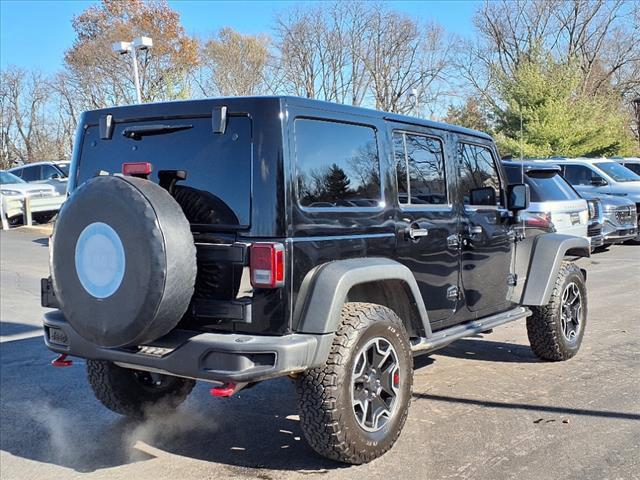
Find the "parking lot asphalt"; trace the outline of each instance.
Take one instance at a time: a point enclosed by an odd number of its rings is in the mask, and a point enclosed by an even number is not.
[[[380,459],[363,466],[344,466],[319,458],[301,438],[293,386],[288,378],[266,382],[226,400],[209,397],[207,384],[200,383],[179,411],[141,422],[127,420],[108,411],[95,400],[86,380],[83,362],[77,359],[72,367],[57,369],[48,365],[54,355],[44,347],[40,328],[39,279],[48,273],[47,238],[41,232],[0,231],[0,363],[0,477],[4,479],[170,479],[247,478],[272,479],[309,478],[492,479],[640,479],[640,246],[616,246],[587,260],[589,313],[586,335],[579,355],[565,363],[539,362],[529,349],[524,322],[511,323],[490,334],[462,340],[436,354],[416,359],[414,395],[407,423],[397,445]]]

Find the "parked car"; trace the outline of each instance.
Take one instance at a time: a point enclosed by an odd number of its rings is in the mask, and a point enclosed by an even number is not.
[[[636,238],[639,233],[636,223],[637,213],[635,204],[631,201],[625,198],[611,195],[600,195],[584,192],[580,195],[589,201],[596,200],[600,201],[602,212],[602,218],[601,231],[603,238],[603,245],[610,245],[624,242]]]
[[[635,204],[636,218],[636,231],[640,226],[640,217],[636,215],[640,210],[640,177],[629,169],[612,160],[602,159],[587,159],[583,158],[573,159],[562,158],[558,159],[541,160],[558,164],[562,169],[562,173],[566,180],[579,192],[591,193],[601,198],[605,195],[625,198]],[[627,230],[625,227],[620,230]]]
[[[611,159],[619,163],[627,168],[631,170],[635,173],[640,176],[640,157],[631,157],[625,158],[615,157]]]
[[[66,354],[86,358],[88,379],[97,398],[108,408],[123,415],[142,416],[154,402],[171,409],[184,401],[198,379],[216,383],[211,394],[227,397],[247,386],[276,377],[291,377],[297,385],[301,428],[309,444],[320,454],[348,464],[368,462],[390,450],[405,423],[412,394],[413,355],[424,354],[514,320],[525,319],[530,343],[537,357],[557,362],[577,354],[587,325],[586,274],[573,260],[590,255],[587,238],[551,233],[517,236],[514,216],[529,206],[527,185],[508,183],[494,143],[488,134],[431,121],[314,100],[288,97],[244,97],[123,106],[83,113],[73,155],[69,197],[56,223],[51,242],[51,277],[42,281],[42,304],[55,308],[43,316],[46,346],[61,355],[56,365],[67,365]]]
[[[52,186],[41,184],[30,184],[7,171],[0,171],[0,194],[2,205],[2,211],[6,217],[10,224],[17,224],[23,221],[24,201],[27,195],[31,201],[30,206],[33,220],[39,223],[48,223],[58,211],[65,197],[60,196]]]
[[[530,187],[531,202],[529,208],[518,213],[518,220],[523,222],[526,233],[531,229],[540,230],[546,232],[555,232],[589,238],[588,234],[590,218],[588,203],[560,176],[560,167],[550,164],[536,162],[502,161],[510,184],[525,183]],[[592,249],[602,245],[602,238],[597,235],[592,244]],[[591,209],[593,218],[597,220],[597,205],[592,205]]]
[[[45,183],[53,186],[59,194],[66,196],[70,162],[66,161],[45,161],[32,163],[9,169],[8,171],[30,183]]]

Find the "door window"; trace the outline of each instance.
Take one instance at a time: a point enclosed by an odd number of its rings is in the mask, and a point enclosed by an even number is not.
[[[53,166],[49,165],[42,165],[42,169],[41,178],[45,180],[53,179],[57,174],[56,178],[58,178],[62,177],[61,173],[55,168]]]
[[[589,168],[585,166],[581,165],[563,165],[563,173],[565,178],[570,184],[575,185],[592,185],[592,180],[602,178],[602,177]]]
[[[396,161],[396,168],[399,203],[405,205],[434,205],[447,203],[447,194],[442,142],[438,139],[428,136],[404,132],[394,132],[394,154]]]
[[[463,195],[463,200],[465,205],[470,204],[471,192],[473,190],[489,187],[493,189],[495,193],[496,205],[500,205],[500,180],[493,156],[489,148],[480,145],[460,143],[458,153],[460,164],[460,189]]]
[[[41,179],[40,174],[40,166],[33,166],[29,167],[25,167],[23,170],[21,177],[24,180],[28,182],[36,181]]]

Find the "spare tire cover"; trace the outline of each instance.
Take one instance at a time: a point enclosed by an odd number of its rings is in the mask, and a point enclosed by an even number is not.
[[[147,180],[132,177],[98,176],[84,183],[66,200],[56,222],[52,240],[51,271],[54,290],[62,311],[73,329],[84,338],[99,346],[118,347],[146,344],[171,331],[184,315],[193,294],[197,267],[195,247],[189,224],[178,204],[165,189]]]

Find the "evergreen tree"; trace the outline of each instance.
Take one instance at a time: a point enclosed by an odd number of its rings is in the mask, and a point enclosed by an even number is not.
[[[350,185],[350,181],[344,170],[334,163],[329,169],[325,178],[325,187],[329,201],[333,201],[333,202],[345,199],[351,192]]]
[[[632,154],[636,148],[628,116],[615,107],[620,101],[608,93],[586,95],[581,92],[581,71],[576,65],[554,62],[550,57],[523,61],[516,69],[513,76],[500,78],[499,86],[502,106],[495,109],[497,140],[502,155],[520,156],[521,144],[524,157],[571,156],[605,156],[619,154]],[[521,114],[523,127],[522,143],[520,139],[520,118]]]

